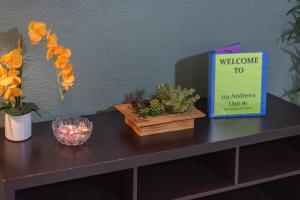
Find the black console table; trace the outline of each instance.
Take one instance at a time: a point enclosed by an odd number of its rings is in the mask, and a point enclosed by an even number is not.
[[[51,122],[45,122],[33,124],[33,135],[31,139],[22,143],[13,143],[4,139],[4,130],[0,129],[0,200],[53,200],[68,199],[77,200],[81,199],[126,200],[186,200],[190,199],[209,200],[231,200],[238,199],[275,200],[300,200],[300,108],[271,95],[268,95],[268,115],[264,117],[234,118],[226,119],[210,119],[206,118],[196,120],[195,129],[142,137],[136,136],[131,129],[126,126],[122,115],[117,112],[104,113],[87,116],[94,124],[94,131],[92,136],[86,145],[74,148],[60,145],[52,135]],[[200,109],[205,109],[205,103],[200,103]]]

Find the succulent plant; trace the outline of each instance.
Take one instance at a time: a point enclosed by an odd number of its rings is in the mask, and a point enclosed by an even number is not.
[[[191,89],[182,88],[179,86],[175,88],[167,84],[161,84],[156,87],[155,93],[151,95],[151,100],[136,100],[131,102],[136,113],[141,117],[152,116],[156,116],[161,115],[165,113],[181,113],[186,112],[191,110],[194,105],[200,98],[200,96],[195,94],[195,90],[193,88]]]
[[[182,88],[179,86],[175,88],[171,87],[167,84],[161,84],[156,87],[156,90],[152,97],[159,100],[163,106],[165,111],[167,112],[174,113],[181,113],[189,111],[200,98],[200,96],[195,94],[195,90],[193,88],[191,89]]]
[[[149,109],[150,101],[148,100],[140,100],[138,101],[133,101],[132,103],[133,109],[134,107],[135,113],[136,113],[141,117],[145,117],[149,115]]]
[[[125,95],[124,100],[123,102],[126,103],[130,103],[134,102],[141,101],[143,100],[145,95],[145,91],[143,90],[136,90],[134,91],[133,91]]]
[[[162,114],[164,110],[163,107],[163,106],[160,102],[160,101],[156,99],[152,99],[150,102],[149,109],[149,115],[152,116],[157,116]]]

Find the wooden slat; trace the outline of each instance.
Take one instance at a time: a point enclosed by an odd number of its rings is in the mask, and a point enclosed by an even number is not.
[[[194,119],[183,120],[179,121],[170,122],[163,124],[152,125],[150,126],[138,127],[131,121],[127,118],[125,118],[125,123],[134,130],[134,132],[141,136],[151,135],[160,133],[176,131],[181,130],[190,129],[194,128]]]
[[[141,134],[139,135],[143,136],[155,134],[169,132],[181,130],[190,129],[194,128],[194,119],[189,119],[187,120],[178,121],[170,122],[165,124],[161,124],[149,126],[142,127],[141,130]]]
[[[141,129],[137,126],[129,119],[125,116],[125,123],[130,127],[139,135],[141,134]]]

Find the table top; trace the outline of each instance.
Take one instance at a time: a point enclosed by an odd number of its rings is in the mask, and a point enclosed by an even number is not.
[[[4,138],[4,129],[0,129],[0,178],[3,183],[12,183],[30,186],[38,185],[42,183],[61,181],[118,170],[137,167],[190,156],[202,154],[219,150],[233,148],[239,146],[251,144],[300,134],[300,108],[279,98],[272,95],[268,95],[267,104],[267,115],[260,117],[250,117],[218,119],[202,118],[195,121],[195,128],[187,130],[141,137],[136,135],[124,122],[124,117],[119,112],[109,112],[86,116],[94,125],[94,129],[91,137],[85,145],[78,147],[71,147],[60,145],[52,135],[51,121],[32,124],[32,138],[27,141],[19,143],[10,142]],[[204,99],[198,106],[202,110],[206,113],[206,104]]]

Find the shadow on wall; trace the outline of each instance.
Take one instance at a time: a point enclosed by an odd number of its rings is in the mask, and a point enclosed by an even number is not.
[[[202,97],[207,97],[208,95],[208,80],[209,58],[209,52],[205,52],[200,54],[185,58],[178,61],[175,66],[175,85],[181,85],[182,87],[189,88],[195,88],[196,92]]]
[[[179,85],[186,88],[194,88],[199,95],[203,98],[208,97],[208,80],[209,58],[209,52],[205,52],[200,54],[185,58],[178,61],[175,65],[175,85],[177,86]],[[141,98],[144,94],[144,90],[136,90],[124,96],[124,101],[119,103],[129,103],[134,99]],[[97,111],[96,114],[108,112],[117,110],[112,106],[106,109]]]
[[[0,56],[9,51],[18,47],[18,39],[20,36],[16,27],[10,29],[6,32],[0,32]]]

